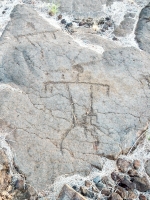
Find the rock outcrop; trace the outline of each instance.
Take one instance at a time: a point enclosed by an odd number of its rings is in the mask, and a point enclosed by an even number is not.
[[[129,199],[133,200],[134,199],[142,199],[144,200],[149,199],[149,193],[150,185],[149,180],[145,173],[139,173],[141,170],[140,160],[128,160],[120,158],[119,158],[116,163],[118,170],[116,167],[114,172],[113,169],[111,175],[103,176],[102,174],[92,178],[90,178],[80,185],[79,185],[77,181],[77,185],[73,185],[71,182],[72,187],[67,186],[69,185],[64,185],[64,186],[61,191],[58,199],[66,199],[73,200],[75,196],[78,199],[86,197],[88,199],[100,200],[103,199],[114,200]],[[135,170],[137,175],[133,176],[129,175],[129,170],[128,166],[134,170]],[[136,165],[136,170],[135,168]]]
[[[91,16],[95,17],[99,15],[101,12],[102,6],[107,3],[111,4],[114,0],[112,0],[109,2],[111,0],[97,0],[91,1],[83,0],[84,1],[77,0],[60,0],[58,3],[56,0],[56,4],[59,4],[59,10],[64,13],[66,13],[70,15],[73,15],[77,17],[82,16],[87,17],[91,17]],[[23,0],[23,3],[32,3],[35,1],[31,0]],[[45,0],[41,0],[44,2],[49,3],[53,2],[54,1]]]
[[[26,185],[24,177],[22,177],[13,169],[14,174],[12,176],[12,171],[9,159],[8,160],[8,156],[1,148],[0,153],[0,200],[17,200],[28,199],[33,200],[37,199],[37,194],[33,187],[32,186]],[[5,150],[6,152],[6,149]]]
[[[134,29],[135,19],[134,20],[135,15],[131,13],[125,15],[123,20],[120,24],[119,26],[115,27],[114,33],[116,36],[123,37],[129,34],[131,34]]]
[[[64,13],[66,13],[70,15],[73,15],[77,17],[81,16],[88,17],[94,17],[98,16],[101,12],[102,6],[111,0],[96,0],[92,1],[82,0],[84,1],[76,0],[71,0],[73,1],[67,0],[61,0],[60,2],[59,0],[60,7],[60,11]],[[46,2],[50,2],[47,0],[42,0],[42,1]],[[23,0],[25,1],[27,0]]]
[[[62,31],[55,28],[42,19],[38,14],[27,6],[23,5],[17,5],[14,9],[11,15],[11,20],[7,26],[0,40],[0,117],[12,130],[8,136],[9,142],[14,153],[14,161],[20,173],[25,174],[28,182],[35,187],[39,189],[44,189],[46,185],[51,184],[58,175],[79,173],[85,175],[89,173],[92,166],[102,168],[101,155],[113,159],[117,158],[120,153],[126,153],[136,140],[136,133],[138,129],[144,126],[150,116],[149,103],[149,99],[150,95],[149,88],[150,79],[149,74],[150,70],[149,65],[150,61],[149,54],[142,52],[132,47],[108,49],[102,54],[81,46],[77,43],[67,34]]]
[[[135,33],[136,35],[136,39],[138,43],[140,48],[145,51],[149,53],[150,53],[150,3],[144,8],[143,8],[140,14]]]

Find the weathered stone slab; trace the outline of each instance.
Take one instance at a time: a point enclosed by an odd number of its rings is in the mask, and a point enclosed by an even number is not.
[[[59,200],[86,200],[86,198],[81,195],[81,194],[77,192],[68,185],[66,185],[68,184],[64,185],[64,187],[63,187],[61,192],[60,193],[58,198],[56,199]]]
[[[92,166],[96,166],[100,169],[103,164],[101,158],[103,156],[113,159],[117,158],[122,153],[126,153],[136,140],[136,132],[142,127],[144,127],[150,115],[149,102],[150,95],[149,88],[149,74],[150,70],[149,65],[150,61],[149,54],[130,47],[124,48],[116,47],[109,50],[108,46],[103,54],[97,52],[81,46],[77,43],[67,34],[55,28],[42,19],[38,14],[29,7],[22,5],[17,5],[13,11],[11,16],[11,20],[8,25],[0,40],[0,118],[12,130],[8,137],[10,144],[15,156],[14,161],[19,170],[27,177],[27,181],[36,188],[41,189],[53,182],[57,176],[65,174],[73,174],[78,173],[86,176],[91,170]]]

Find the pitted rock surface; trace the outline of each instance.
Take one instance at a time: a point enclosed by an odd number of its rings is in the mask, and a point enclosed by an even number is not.
[[[15,164],[22,173],[26,175],[28,182],[36,188],[43,189],[47,185],[51,184],[57,176],[65,174],[72,174],[79,173],[85,175],[89,173],[92,166],[102,167],[101,155],[112,159],[117,158],[120,153],[127,152],[136,140],[136,133],[140,128],[144,126],[150,116],[149,103],[150,92],[149,87],[150,80],[149,73],[149,66],[150,60],[149,55],[134,48],[113,48],[100,54],[87,48],[82,47],[73,40],[68,34],[56,29],[43,20],[35,11],[24,5],[17,5],[14,9],[11,16],[11,20],[1,38],[0,44],[0,118],[13,130],[8,137],[10,144],[15,156],[14,160]]]

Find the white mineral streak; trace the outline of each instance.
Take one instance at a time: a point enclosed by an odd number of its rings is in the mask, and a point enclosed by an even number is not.
[[[10,166],[10,171],[11,175],[13,175],[12,171],[13,165],[13,154],[11,149],[9,145],[9,143],[6,139],[6,138],[9,133],[4,131],[5,130],[0,130],[0,149],[4,150],[4,151],[6,154],[9,160]]]
[[[5,90],[10,90],[14,92],[17,92],[22,93],[22,91],[18,88],[16,88],[8,84],[0,84],[0,91]]]
[[[83,40],[75,38],[73,38],[74,41],[82,47],[87,48],[100,54],[101,54],[105,51],[104,50],[101,46],[92,44],[85,43]]]

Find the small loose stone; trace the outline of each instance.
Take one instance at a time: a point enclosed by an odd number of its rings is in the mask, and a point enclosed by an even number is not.
[[[90,191],[87,191],[87,197],[92,198],[94,197],[94,193]]]
[[[145,167],[145,170],[148,176],[150,177],[150,159],[148,160],[147,160],[144,167]]]
[[[62,15],[60,15],[62,14],[58,15],[57,19],[58,17],[58,20],[62,19]]]
[[[99,190],[95,187],[93,186],[92,188],[93,192],[99,193]]]
[[[19,180],[19,179],[15,182],[14,187],[14,188],[20,190],[24,190],[25,189],[24,180]]]
[[[65,19],[62,19],[61,22],[62,24],[66,24],[67,23]]]
[[[83,186],[81,187],[80,188],[81,194],[85,196],[87,195],[87,188]]]
[[[115,192],[120,195],[123,199],[127,199],[128,195],[128,194],[127,190],[122,187],[118,186],[116,186],[115,191]]]
[[[104,184],[103,184],[100,182],[99,181],[96,185],[96,186],[100,191],[104,188]]]
[[[114,200],[123,200],[120,195],[114,192],[111,196],[111,198],[109,199]]]
[[[128,161],[124,159],[120,158],[118,159],[116,165],[117,163],[118,170],[119,170],[124,173],[128,172],[131,168],[132,170],[132,167],[131,162]]]
[[[113,37],[112,40],[117,41],[118,39],[119,38]]]
[[[104,18],[108,21],[110,20],[110,17],[108,17]]]
[[[76,191],[78,190],[78,189],[76,185],[75,184],[72,188]]]
[[[129,176],[132,177],[137,176],[138,178],[139,175],[137,171],[133,169],[132,169],[128,171]]]
[[[72,22],[68,23],[67,23],[65,28],[68,28],[73,26]]]
[[[98,25],[104,24],[105,22],[105,20],[104,19],[100,19],[98,23]]]
[[[101,192],[101,194],[105,194],[103,195],[108,196],[111,194],[111,189],[103,188]]]
[[[85,185],[86,187],[90,187],[92,184],[89,180],[85,180]]]
[[[134,160],[133,165],[135,169],[139,169],[141,165],[140,161],[138,160]]]
[[[83,22],[79,22],[79,26],[82,26],[86,24],[86,23],[82,21]]]
[[[139,194],[135,191],[137,190],[128,190],[128,198],[131,199],[137,199],[138,195]]]
[[[145,196],[142,194],[140,194],[139,197],[140,200],[147,200],[146,196]]]
[[[51,16],[54,16],[54,13],[51,11],[50,10],[48,14]]]
[[[96,184],[101,181],[101,178],[98,176],[94,178],[93,181],[95,184]]]

